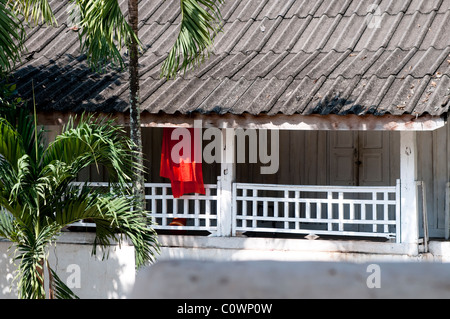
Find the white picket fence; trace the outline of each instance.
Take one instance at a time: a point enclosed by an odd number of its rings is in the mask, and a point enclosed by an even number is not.
[[[186,195],[178,199],[173,198],[170,184],[156,183],[145,183],[147,208],[156,230],[185,231],[205,231],[214,235],[218,233],[222,223],[231,223],[231,235],[235,237],[238,233],[251,232],[304,234],[395,238],[400,241],[400,182],[395,186],[369,187],[327,186],[301,186],[233,183],[231,218],[220,211],[220,183],[205,185],[206,195]],[[171,226],[173,219],[184,219],[185,226]],[[91,183],[98,187],[108,187],[107,183]]]

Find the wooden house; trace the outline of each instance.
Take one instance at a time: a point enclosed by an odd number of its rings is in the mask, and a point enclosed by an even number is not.
[[[161,65],[177,35],[179,10],[177,1],[141,0],[140,5],[140,38],[145,47],[140,62],[143,143],[148,171],[146,193],[148,208],[160,231],[184,230],[191,235],[209,235],[209,240],[217,242],[238,236],[274,238],[296,238],[300,243],[304,237],[334,240],[364,240],[375,254],[381,245],[391,251],[412,255],[427,251],[430,238],[448,239],[449,222],[450,134],[447,116],[450,105],[450,0],[312,0],[226,0],[222,8],[223,26],[210,57],[197,68],[172,80],[161,79],[159,74]],[[34,80],[40,122],[56,132],[71,114],[83,111],[113,114],[121,124],[128,125],[128,88],[126,72],[110,70],[105,74],[97,74],[91,71],[79,50],[78,34],[67,26],[66,1],[52,0],[51,4],[59,22],[59,28],[41,26],[30,31],[26,44],[29,53],[13,74],[21,94],[30,97],[32,79]],[[202,164],[206,195],[192,194],[176,200],[171,194],[170,182],[159,176],[162,133],[164,127],[194,127],[197,122],[204,130],[221,129],[223,157],[232,160]],[[263,160],[251,161],[252,141],[263,142],[278,154],[278,169],[273,174],[261,174],[261,169],[271,164]],[[235,159],[243,154],[235,136],[238,129],[247,134],[246,160],[241,163]],[[102,176],[93,171],[83,176],[95,182],[102,182]],[[186,218],[186,226],[169,226],[173,218]]]

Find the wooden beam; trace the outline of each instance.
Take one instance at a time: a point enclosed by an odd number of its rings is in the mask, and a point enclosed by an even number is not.
[[[204,128],[212,127],[221,128],[269,129],[290,130],[327,131],[334,131],[338,130],[345,131],[430,131],[437,130],[446,124],[445,118],[428,115],[419,116],[405,115],[398,116],[390,115],[379,116],[369,115],[357,116],[359,115],[300,115],[296,114],[292,115],[262,115],[256,116],[248,114],[239,115],[227,114],[223,115],[215,114],[203,114],[197,113],[188,115],[176,114],[172,115],[168,114],[152,114],[144,111],[141,116],[141,122],[143,127],[194,127],[194,121],[201,121]],[[73,113],[53,112],[49,113],[39,112],[38,117],[39,123],[43,125],[61,125],[65,124]],[[116,112],[118,113],[98,113],[98,117],[110,117],[115,119],[118,124],[129,126],[129,118],[127,114]]]

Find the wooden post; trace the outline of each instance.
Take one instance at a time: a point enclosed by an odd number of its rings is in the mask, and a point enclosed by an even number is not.
[[[417,194],[417,187],[416,183],[417,177],[417,151],[416,132],[412,131],[402,131],[400,134],[400,167],[401,189],[401,243],[407,246],[408,255],[418,255],[419,233],[419,220]]]
[[[233,184],[235,181],[236,172],[235,149],[235,138],[234,129],[228,128],[222,128],[222,139],[223,141],[222,146],[221,169],[221,173],[219,187],[220,203],[219,207],[218,226],[218,231],[217,236],[224,237],[230,237],[232,234],[232,218],[233,212],[232,208],[233,198]]]

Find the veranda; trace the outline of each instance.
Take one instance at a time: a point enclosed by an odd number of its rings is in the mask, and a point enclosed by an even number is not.
[[[427,180],[426,170],[419,167],[424,160],[417,146],[429,143],[428,136],[442,135],[446,136],[448,128],[443,121],[425,117],[416,122],[412,121],[398,122],[395,130],[384,129],[390,122],[385,119],[369,129],[367,123],[357,119],[352,122],[341,121],[336,125],[327,124],[329,129],[317,129],[323,122],[317,122],[313,125],[303,122],[300,130],[298,124],[283,124],[271,123],[263,125],[221,124],[222,131],[221,158],[229,160],[204,165],[206,195],[190,194],[176,200],[172,195],[170,182],[159,177],[159,165],[161,128],[166,126],[189,127],[193,125],[176,123],[168,124],[162,121],[143,128],[144,146],[148,168],[146,188],[147,207],[158,231],[165,234],[184,234],[220,237],[251,236],[309,238],[339,238],[389,241],[400,245],[406,253],[415,255],[421,249],[425,249],[429,238],[427,213],[431,197],[426,182],[419,179],[419,175]],[[267,175],[258,174],[262,167],[266,167],[271,163],[263,162],[249,163],[249,149],[246,150],[246,162],[237,162],[238,147],[235,130],[243,127],[249,130],[267,130],[266,137],[278,136],[279,169],[275,174]],[[175,219],[183,219],[183,226],[171,224]],[[101,177],[97,176],[98,186],[107,186],[101,183]],[[448,224],[448,210],[445,210],[445,223]],[[275,139],[265,138],[268,144],[274,143]],[[208,122],[204,129],[218,123]]]

